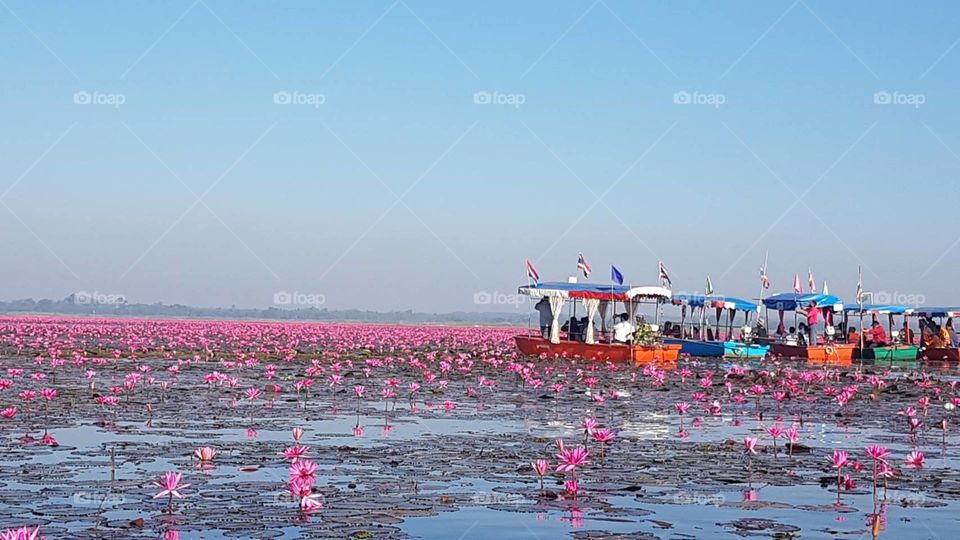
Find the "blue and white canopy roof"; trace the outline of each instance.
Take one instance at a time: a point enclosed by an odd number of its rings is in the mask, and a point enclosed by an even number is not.
[[[680,294],[672,296],[672,303],[679,305],[688,305],[694,307],[717,307],[727,309],[732,309],[749,312],[755,312],[759,311],[759,306],[752,302],[734,297],[718,295],[691,295]]]
[[[960,307],[922,307],[920,308],[916,308],[910,313],[916,315],[936,317],[960,317]]]
[[[891,314],[895,315],[906,314],[912,314],[915,310],[911,307],[899,305],[863,304],[862,309],[863,312],[869,314]],[[848,305],[843,309],[848,313],[857,313],[861,312],[861,307],[858,305]]]
[[[629,301],[639,299],[669,300],[673,294],[668,288],[657,286],[649,286],[633,287],[583,283],[553,282],[545,282],[537,284],[519,287],[518,293],[536,298],[549,297],[578,298],[592,298],[611,301]]]
[[[767,308],[788,311],[794,311],[800,308],[808,308],[812,302],[816,302],[818,308],[829,308],[835,311],[841,311],[844,307],[842,302],[837,296],[812,293],[780,293],[764,299],[763,302]]]

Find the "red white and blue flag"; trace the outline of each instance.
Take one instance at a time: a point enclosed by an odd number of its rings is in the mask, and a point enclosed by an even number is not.
[[[659,279],[669,285],[672,285],[672,282],[665,266],[661,260],[659,263]]]
[[[798,274],[795,274],[794,285],[794,289],[795,293],[800,294],[804,293],[803,292],[802,285]]]
[[[528,258],[526,261],[526,270],[528,278],[532,279],[536,283],[538,283],[540,277],[532,262]]]
[[[588,278],[592,270],[592,269],[581,252],[578,255],[577,269],[582,272],[585,278]]]

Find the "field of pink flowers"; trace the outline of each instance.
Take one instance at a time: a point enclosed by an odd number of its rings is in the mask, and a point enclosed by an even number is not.
[[[953,427],[960,398],[952,365],[836,366],[767,361],[749,366],[686,358],[672,365],[631,366],[564,358],[524,358],[513,345],[518,329],[247,322],[0,317],[0,430],[5,459],[0,475],[0,538],[471,538],[738,537],[755,535],[952,537],[960,489]]]

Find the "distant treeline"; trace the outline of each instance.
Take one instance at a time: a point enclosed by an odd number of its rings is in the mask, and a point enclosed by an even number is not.
[[[97,303],[72,295],[62,300],[26,299],[0,302],[0,314],[33,313],[122,317],[206,318],[213,319],[253,319],[299,321],[347,321],[385,323],[453,323],[476,324],[518,324],[527,322],[528,315],[516,313],[492,313],[470,312],[428,313],[415,312],[411,310],[403,311],[379,312],[353,309],[339,310],[318,309],[314,307],[291,309],[266,308],[260,309],[194,307],[178,304],[134,304],[121,300],[114,303]]]

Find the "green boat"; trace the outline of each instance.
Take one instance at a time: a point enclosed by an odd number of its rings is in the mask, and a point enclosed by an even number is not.
[[[918,355],[919,347],[915,345],[907,345],[901,344],[871,348],[859,349],[855,352],[856,358],[867,359],[872,359],[876,361],[913,361],[917,359]]]

